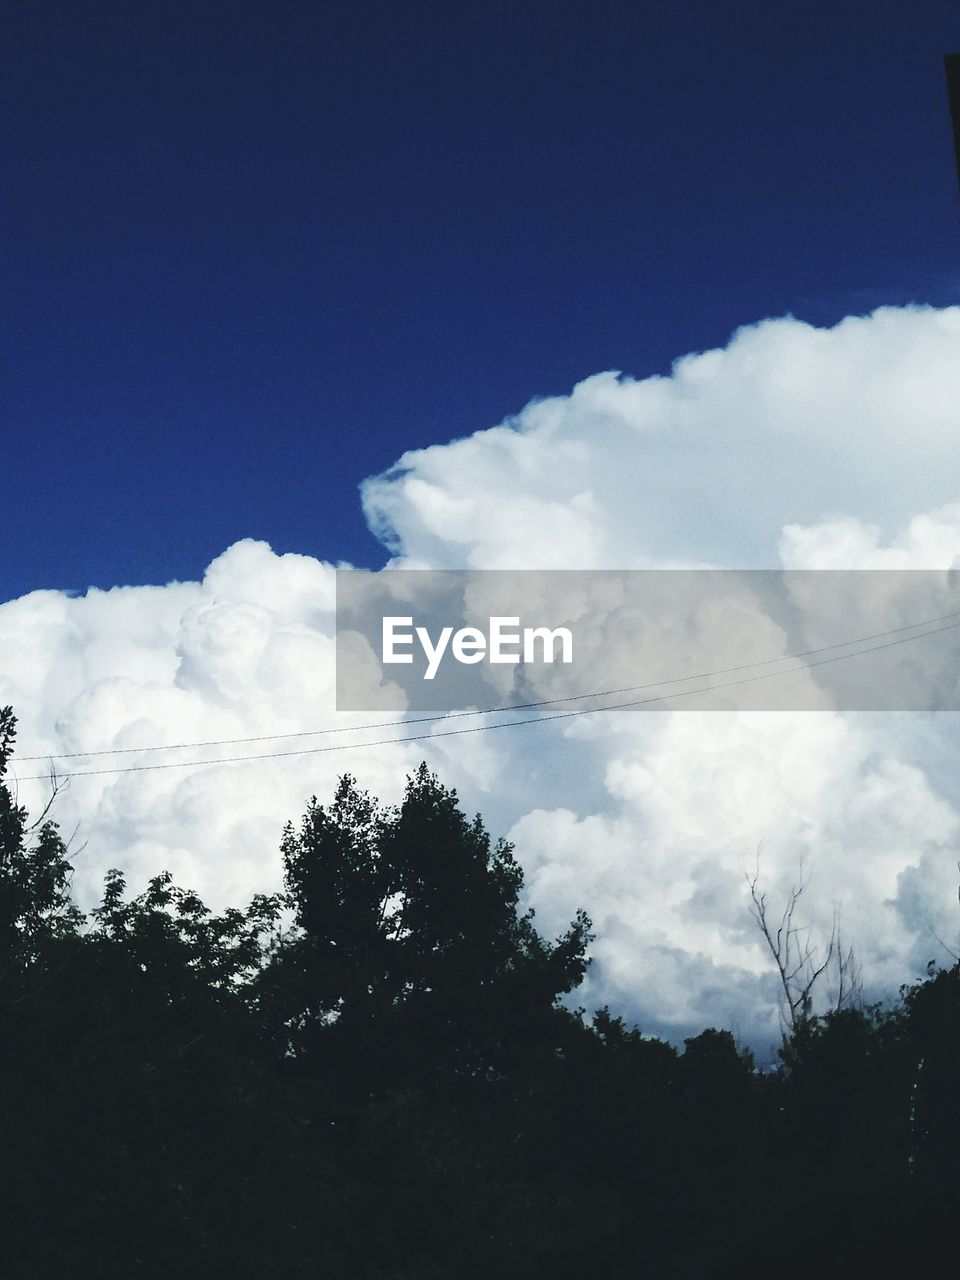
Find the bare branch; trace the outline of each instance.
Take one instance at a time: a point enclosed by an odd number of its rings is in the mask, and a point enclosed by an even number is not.
[[[751,896],[751,914],[757,923],[778,972],[782,994],[781,1021],[784,1030],[796,1031],[805,1020],[812,1016],[815,990],[823,977],[834,968],[836,972],[836,991],[829,1001],[834,1013],[859,1002],[861,995],[860,971],[852,947],[845,950],[842,939],[839,905],[835,907],[833,926],[824,951],[811,942],[811,925],[796,923],[796,912],[807,884],[801,860],[798,878],[789,891],[784,909],[775,932],[770,922],[766,893],[760,889],[759,850],[753,876],[745,875]]]
[[[41,827],[50,813],[59,794],[69,787],[70,778],[60,779],[52,760],[51,760],[48,773],[49,783],[49,795],[45,804],[38,817],[26,830],[31,833]]]

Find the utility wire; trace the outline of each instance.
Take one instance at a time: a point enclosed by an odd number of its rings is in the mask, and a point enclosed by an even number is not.
[[[533,709],[629,693],[754,669],[811,656],[900,634],[960,616],[959,610],[932,618],[845,641],[789,653],[773,658],[634,685],[550,699],[512,704],[505,707],[454,711],[441,716],[436,715],[381,721],[363,725],[327,727],[319,729],[262,735],[144,746],[16,756],[20,763],[99,757],[113,755],[178,750],[285,740],[430,723],[443,719],[447,720]],[[925,632],[918,636],[908,636],[905,640],[914,640],[935,632]]]
[[[250,755],[89,770],[80,770],[62,776],[63,780],[76,777],[113,775],[179,768],[201,767],[208,765],[294,757],[438,739],[574,718],[604,712],[628,709],[666,700],[661,694],[598,707],[585,708],[463,728],[327,746],[305,748],[292,751],[260,753]],[[954,630],[960,627],[959,621],[923,633],[919,636],[901,637],[846,654],[842,654],[778,671],[763,673],[693,689],[679,690],[669,695],[673,698],[687,697],[697,693],[712,692],[775,678],[782,675],[831,664],[905,643],[911,640]],[[32,775],[17,782],[47,781],[50,775]],[[424,717],[433,723],[443,723],[449,716]]]

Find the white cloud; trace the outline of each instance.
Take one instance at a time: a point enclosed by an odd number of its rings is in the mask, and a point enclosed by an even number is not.
[[[637,567],[708,563],[735,567],[947,569],[960,554],[960,496],[952,463],[960,450],[960,309],[887,308],[823,331],[787,318],[740,330],[725,350],[684,357],[668,377],[634,381],[607,372],[588,379],[567,396],[534,402],[509,422],[465,440],[405,454],[394,469],[364,486],[365,509],[401,564],[462,565],[478,568]],[[581,902],[603,922],[598,951],[606,983],[658,1020],[719,1017],[727,1004],[716,996],[718,964],[739,995],[765,962],[746,914],[739,868],[763,842],[763,868],[773,890],[786,891],[803,857],[812,880],[805,899],[814,921],[827,928],[838,899],[870,979],[894,987],[939,949],[933,933],[954,937],[956,813],[910,759],[916,727],[904,716],[855,720],[824,714],[725,716],[688,713],[583,724],[563,736],[589,740],[593,767],[587,783],[555,810],[527,814],[513,829],[527,862],[533,899],[555,924]],[[834,592],[819,612],[807,601],[811,645],[868,632],[872,622]],[[888,626],[939,612],[918,596],[912,617],[891,616]],[[557,506],[570,503],[570,520],[556,520]],[[946,741],[955,718],[940,718]],[[683,964],[661,962],[665,954],[685,957]]]
[[[960,309],[884,308],[869,317],[848,318],[829,331],[790,319],[768,321],[737,331],[727,348],[678,359],[670,376],[636,381],[606,372],[587,379],[570,394],[531,403],[511,421],[466,439],[404,454],[394,469],[364,485],[364,505],[371,523],[405,563],[475,568],[627,568],[664,564],[712,563],[742,568],[774,566],[783,527],[851,516],[891,532],[918,514],[957,500],[954,460],[960,451]]]
[[[673,714],[595,746],[607,756],[603,812],[579,815],[568,808],[531,812],[519,820],[511,834],[522,854],[532,898],[543,920],[556,927],[582,904],[601,927],[600,958],[619,995],[638,1008],[645,1022],[670,1023],[675,1009],[697,1009],[700,1021],[716,1020],[697,981],[713,986],[716,966],[735,976],[739,992],[752,989],[751,1006],[739,1009],[741,1024],[757,1035],[774,1014],[765,994],[769,962],[749,914],[746,878],[757,866],[775,904],[803,872],[808,881],[801,914],[822,940],[830,932],[835,904],[839,903],[846,937],[855,940],[870,983],[896,989],[911,964],[920,934],[924,964],[935,944],[930,929],[947,929],[952,895],[943,895],[958,834],[958,815],[933,790],[921,770],[895,757],[898,744],[880,722],[871,729],[830,713]],[[924,862],[938,870],[931,883],[910,881],[916,896],[909,919],[897,905],[901,876]],[[636,968],[651,946],[703,961],[700,981],[691,965]],[[640,974],[631,990],[626,976]]]
[[[917,514],[901,528],[895,530],[884,545],[881,527],[851,516],[823,521],[809,526],[793,524],[785,526],[780,539],[779,550],[784,567],[791,569],[853,569],[876,570],[951,569],[960,562],[960,503],[953,502],[931,511]]]
[[[309,556],[275,555],[265,543],[246,541],[233,546],[211,564],[201,582],[92,591],[80,599],[42,591],[0,606],[0,704],[12,703],[20,717],[20,753],[96,752],[328,728],[372,719],[335,717],[333,683],[334,570]],[[76,888],[87,905],[96,896],[103,871],[114,864],[129,872],[136,885],[166,866],[219,905],[279,883],[278,842],[284,820],[299,816],[310,793],[326,794],[352,759],[328,753],[114,775],[77,776],[57,803],[57,815],[67,834],[79,823]],[[191,747],[174,753],[95,756],[60,766],[85,770],[285,752],[332,744],[333,738],[264,740],[228,747]],[[390,798],[397,797],[403,774],[418,758],[412,748],[387,746],[357,755],[367,782]],[[36,809],[46,789],[43,783],[23,782],[20,793]],[[44,762],[16,761],[21,779],[45,770]]]
[[[497,831],[512,830],[542,927],[559,930],[579,904],[593,913],[599,934],[584,1003],[607,1001],[656,1029],[687,1035],[713,1021],[758,1038],[770,1033],[775,987],[748,912],[742,871],[757,854],[773,899],[786,890],[806,862],[810,920],[827,929],[837,899],[870,979],[895,989],[956,935],[957,796],[945,760],[955,718],[846,717],[831,713],[684,713],[622,715],[358,751],[77,779],[58,805],[65,830],[81,821],[77,887],[89,902],[106,867],[120,864],[136,882],[166,866],[218,904],[277,883],[279,830],[313,792],[327,796],[344,768],[389,801],[399,794],[404,771],[425,755]],[[678,360],[670,377],[634,381],[600,373],[565,395],[531,404],[510,422],[459,441],[405,454],[394,470],[364,485],[364,509],[400,565],[479,568],[630,567],[707,564],[747,567],[949,567],[960,552],[960,501],[953,462],[960,449],[960,309],[886,309],[824,331],[784,318],[738,331],[727,348]],[[0,703],[13,702],[21,718],[21,745],[32,754],[189,742],[338,726],[333,710],[333,568],[309,556],[279,555],[250,540],[227,549],[198,582],[92,591],[82,599],[44,590],[0,606]],[[184,752],[188,760],[332,743],[328,738]],[[753,655],[763,637],[746,635],[736,645]],[[43,787],[31,782],[23,796],[36,805]],[[822,619],[829,640],[838,623]]]

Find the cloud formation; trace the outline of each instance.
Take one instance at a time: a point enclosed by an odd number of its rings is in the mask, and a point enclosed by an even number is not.
[[[775,568],[782,537],[790,549],[806,527],[851,518],[889,538],[915,517],[957,500],[952,462],[960,449],[960,309],[884,308],[867,317],[850,317],[828,331],[786,317],[739,329],[726,348],[683,357],[668,375],[637,381],[608,372],[588,378],[567,395],[534,401],[512,420],[463,440],[406,453],[390,471],[365,482],[362,499],[369,523],[402,563],[434,567],[511,568],[612,568],[704,564],[744,568]],[[914,535],[911,549],[933,551]]]
[[[165,866],[217,904],[277,885],[279,831],[313,793],[325,797],[345,768],[388,801],[398,796],[405,771],[425,756],[497,830],[512,832],[542,928],[557,930],[583,905],[597,922],[596,961],[581,999],[591,1007],[607,1000],[651,1029],[679,1037],[719,1022],[760,1043],[776,1035],[775,983],[749,915],[745,879],[757,856],[773,901],[785,893],[803,865],[810,881],[804,904],[815,930],[828,930],[836,901],[870,983],[896,988],[960,933],[956,904],[958,811],[952,717],[846,717],[831,713],[685,713],[606,717],[428,742],[76,779],[57,804],[64,829],[78,831],[77,889],[88,905],[107,866],[122,866],[135,884]],[[622,568],[691,565],[810,568],[948,568],[960,553],[960,497],[951,463],[960,450],[960,309],[887,308],[822,331],[788,318],[740,329],[725,349],[683,357],[668,376],[635,381],[604,372],[467,439],[405,454],[391,471],[364,483],[364,511],[398,566],[491,568]],[[308,555],[277,555],[263,543],[244,541],[222,553],[198,582],[92,591],[80,598],[43,590],[0,606],[0,701],[18,709],[24,755],[129,749],[128,765],[288,751],[355,740],[349,735],[147,755],[145,746],[342,727],[333,709],[333,567]],[[24,781],[22,796],[36,808],[44,784]],[[23,778],[44,768],[21,760]],[[82,768],[118,763],[94,756]]]

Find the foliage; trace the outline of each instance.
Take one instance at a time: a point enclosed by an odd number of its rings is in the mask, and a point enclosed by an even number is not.
[[[543,939],[522,903],[522,872],[512,849],[463,813],[457,797],[421,765],[397,807],[382,806],[345,776],[329,806],[312,799],[301,822],[282,833],[285,891],[218,914],[163,872],[132,897],[120,872],[109,872],[100,904],[86,920],[71,902],[68,852],[51,820],[33,826],[4,781],[16,727],[10,709],[0,712],[0,1120],[5,1140],[0,1179],[4,1274],[16,1280],[43,1277],[342,1277],[353,1280],[667,1275],[692,1278],[739,1275],[776,1250],[778,1273],[863,1274],[919,1265],[944,1236],[956,1207],[951,1162],[960,1134],[956,1065],[960,1048],[960,975],[956,967],[906,990],[892,1009],[837,1005],[821,1017],[806,1008],[785,1036],[779,1069],[762,1074],[726,1030],[708,1029],[678,1050],[601,1009],[590,1019],[562,1003],[585,975],[591,923],[582,912],[556,940]]]

